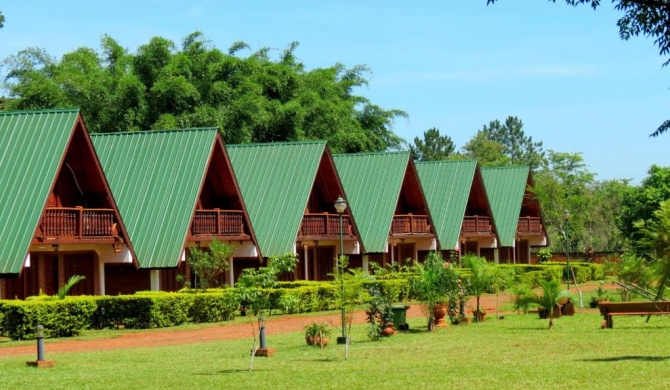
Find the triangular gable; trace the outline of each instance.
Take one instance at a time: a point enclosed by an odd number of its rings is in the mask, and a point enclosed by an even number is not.
[[[344,188],[352,216],[355,221],[359,231],[361,241],[367,253],[380,253],[385,252],[391,225],[405,175],[407,171],[410,157],[409,152],[342,154],[333,157]]]
[[[213,150],[213,146],[217,136],[217,129],[187,129],[183,130],[151,131],[126,133],[95,134],[91,136],[132,242],[141,268],[171,268],[177,266],[182,253],[196,203]]]
[[[0,242],[2,242],[0,261],[0,274],[18,274],[21,269],[50,191],[59,169],[78,116],[78,110],[46,110],[30,112],[0,112],[0,190]]]
[[[500,246],[505,247],[513,247],[524,196],[530,177],[530,170],[528,166],[505,166],[503,167],[496,167],[482,168],[481,171],[496,227],[499,235],[500,242]]]
[[[444,250],[452,249],[457,245],[461,231],[461,228],[478,163],[474,160],[458,160],[456,161],[437,161],[416,163],[416,166],[424,193],[427,200],[437,235]]]
[[[281,255],[295,250],[295,243],[306,206],[314,184],[318,168],[327,151],[325,142],[298,142],[288,143],[228,145],[226,148],[249,214],[262,256],[269,257]]]
[[[90,191],[94,201],[103,199],[102,203],[108,203],[113,210],[115,219],[120,225],[119,233],[129,247],[134,259],[134,253],[118,211],[87,132],[83,119],[77,109],[58,109],[54,110],[0,112],[0,135],[3,140],[0,151],[0,239],[3,243],[0,258],[0,274],[15,274],[20,272],[49,197],[66,160],[66,155],[71,159],[67,165],[72,174],[78,171]]]

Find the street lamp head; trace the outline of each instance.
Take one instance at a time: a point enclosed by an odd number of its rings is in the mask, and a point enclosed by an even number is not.
[[[563,219],[567,221],[568,219],[569,221],[570,216],[570,212],[567,210],[565,210],[563,214]]]
[[[340,195],[335,201],[334,206],[339,215],[340,214],[341,214],[346,210],[347,204],[346,200],[344,200]]]

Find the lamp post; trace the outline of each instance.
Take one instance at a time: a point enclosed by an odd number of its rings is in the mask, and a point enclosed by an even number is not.
[[[567,289],[569,292],[570,286],[570,282],[571,274],[570,263],[569,252],[570,248],[569,239],[569,224],[570,212],[566,209],[563,214],[563,218],[565,222],[565,228],[566,248],[566,252],[567,274]]]
[[[342,301],[341,312],[341,326],[342,336],[337,338],[337,344],[348,344],[346,333],[345,322],[344,289],[343,270],[339,263],[339,257],[343,255],[343,234],[342,227],[343,213],[346,209],[347,203],[340,195],[336,200],[334,204],[335,208],[339,215],[339,229],[340,249],[338,258],[336,261],[336,266],[337,266],[340,278],[341,296]]]

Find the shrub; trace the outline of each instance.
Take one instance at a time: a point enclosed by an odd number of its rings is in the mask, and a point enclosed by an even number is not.
[[[185,322],[189,317],[189,310],[193,303],[194,295],[188,294],[152,292],[148,293],[139,293],[135,295],[125,295],[110,297],[98,297],[98,306],[93,319],[93,327],[100,329],[105,328],[118,328],[122,325],[126,328],[144,329],[154,327],[166,327],[179,325]]]
[[[224,321],[234,319],[235,313],[239,306],[239,301],[233,289],[224,289],[222,293],[198,293],[193,295],[192,302],[188,314],[192,321],[198,323]]]
[[[40,324],[44,326],[45,337],[67,337],[80,334],[82,330],[88,329],[94,312],[96,308],[96,297],[77,297],[60,300],[14,301],[5,301],[2,305],[2,320],[0,328],[3,336],[9,337],[14,340],[23,340],[35,338],[36,327]]]

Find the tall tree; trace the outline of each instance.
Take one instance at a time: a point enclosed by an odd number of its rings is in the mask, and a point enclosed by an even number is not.
[[[630,188],[624,195],[618,219],[617,221],[620,229],[624,236],[630,238],[632,242],[640,241],[640,231],[635,226],[636,222],[642,220],[648,220],[652,219],[654,212],[658,209],[661,202],[670,199],[670,167],[662,167],[654,165],[648,170],[648,175],[642,182],[640,186]],[[638,251],[638,256],[643,254]]]
[[[615,9],[624,13],[624,14],[617,22],[620,38],[624,40],[639,36],[649,37],[653,38],[661,56],[666,56],[670,55],[670,3],[666,0],[612,0]],[[601,5],[601,0],[565,0],[567,4],[573,6],[588,5],[597,10]],[[670,129],[670,120],[666,120],[657,130],[653,132],[650,136],[656,137]],[[500,0],[487,0],[487,5],[492,4]],[[664,62],[664,66],[670,64],[670,58]],[[557,0],[548,0],[555,3]]]
[[[440,135],[440,130],[436,128],[432,128],[424,132],[423,136],[423,140],[418,137],[414,137],[414,145],[409,145],[410,152],[414,161],[431,161],[448,159],[454,151],[455,146],[450,136],[444,135]]]
[[[497,142],[503,146],[503,154],[508,157],[511,164],[520,165],[528,165],[534,169],[540,166],[544,158],[544,154],[541,141],[535,142],[531,136],[526,136],[523,127],[523,122],[515,116],[508,116],[503,124],[498,120],[491,121],[488,126],[486,125],[480,130],[486,139]]]
[[[4,24],[5,18],[1,11],[0,12],[0,28],[4,27]]]
[[[484,166],[495,166],[510,165],[510,159],[504,154],[504,146],[499,142],[489,139],[487,135],[483,131],[478,131],[473,138],[466,143],[462,148],[462,151],[455,157],[460,158],[474,159]]]
[[[586,227],[590,212],[590,187],[594,182],[595,175],[588,171],[581,154],[562,153],[549,150],[547,158],[541,169],[535,173],[535,186],[534,190],[543,208],[544,221],[547,226],[551,242],[556,246],[556,250],[563,251],[567,247],[571,251],[582,251],[585,246]],[[565,211],[569,212],[570,216],[567,222],[564,218]]]
[[[355,90],[367,84],[368,68],[361,65],[347,68],[340,64],[306,71],[304,65],[294,56],[298,42],[291,43],[273,59],[269,48],[262,48],[243,57],[249,46],[242,42],[235,42],[225,53],[218,49],[198,31],[185,37],[179,48],[173,41],[158,37],[139,47],[136,53],[129,53],[110,37],[103,36],[100,51],[84,47],[65,54],[59,62],[42,50],[28,48],[6,59],[3,64],[9,71],[3,85],[9,92],[9,109],[31,109],[62,107],[80,107],[90,130],[96,132],[196,127],[219,127],[226,143],[268,142],[325,139],[334,152],[382,151],[401,148],[405,142],[392,131],[395,120],[408,116],[404,111],[383,108],[356,94]]]

